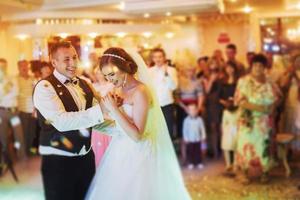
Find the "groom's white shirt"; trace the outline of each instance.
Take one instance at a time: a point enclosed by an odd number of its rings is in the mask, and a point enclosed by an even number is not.
[[[58,72],[59,71],[54,70],[53,74],[62,84],[66,86],[73,98],[79,109],[79,112],[67,112],[65,109],[63,104],[57,94],[55,90],[49,82],[45,80],[40,81],[36,86],[33,97],[34,106],[36,107],[46,120],[47,120],[58,130],[62,132],[64,131],[77,130],[85,129],[91,127],[104,121],[103,116],[101,109],[99,105],[95,100],[93,104],[94,106],[86,110],[85,109],[86,101],[82,89],[78,85],[68,84],[64,84],[68,78]],[[84,155],[89,152],[91,148],[87,150],[84,145],[79,154],[70,153],[53,147],[39,145],[39,153],[43,155],[56,155],[73,156]]]

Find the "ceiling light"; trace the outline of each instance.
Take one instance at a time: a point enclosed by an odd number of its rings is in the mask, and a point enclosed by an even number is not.
[[[67,33],[59,33],[58,36],[64,39],[68,37],[70,35]]]
[[[153,35],[152,34],[151,32],[144,32],[143,35],[144,37],[149,38]]]
[[[29,39],[29,35],[25,34],[19,34],[15,36],[20,40],[22,40],[22,41],[27,39],[28,37]]]
[[[266,21],[264,20],[260,20],[260,25],[262,26],[266,25]]]
[[[39,18],[37,19],[36,20],[36,24],[39,25],[43,23],[43,20]]]
[[[124,32],[119,32],[115,34],[117,35],[116,36],[120,38],[122,38],[126,36],[128,34]]]
[[[92,32],[87,35],[92,38],[96,38],[98,35],[98,33]]]
[[[145,13],[144,16],[144,18],[149,18],[150,16],[150,14],[149,13]]]
[[[125,2],[124,1],[120,2],[120,4],[118,6],[118,7],[120,10],[124,10],[125,8]]]
[[[174,33],[172,32],[168,32],[164,35],[168,38],[169,38],[169,39],[174,37]]]
[[[250,13],[253,9],[248,5],[247,5],[243,8],[243,12],[246,13]]]
[[[93,24],[93,20],[89,19],[83,19],[82,22],[82,24],[87,25],[89,25]]]
[[[173,14],[170,12],[166,12],[165,16],[166,15],[167,16],[171,16]]]
[[[148,43],[144,43],[143,46],[146,50],[147,49],[149,48],[149,44]]]
[[[88,40],[86,44],[90,46],[92,46],[94,43],[94,41],[92,40]]]

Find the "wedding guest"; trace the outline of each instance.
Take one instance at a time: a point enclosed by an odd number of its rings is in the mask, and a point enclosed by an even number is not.
[[[200,78],[203,77],[203,76],[208,74],[209,72],[208,68],[207,63],[209,59],[209,57],[208,56],[204,56],[199,58],[198,58],[197,62],[197,66],[196,75],[198,79],[202,79]]]
[[[298,100],[296,108],[295,125],[296,129],[295,133],[295,137],[293,141],[293,143],[294,149],[293,149],[295,154],[298,155],[300,151],[300,94],[298,94],[298,99],[296,100]]]
[[[201,151],[201,143],[205,142],[206,137],[206,133],[204,123],[202,119],[198,114],[198,108],[197,104],[192,103],[187,106],[188,116],[184,119],[183,128],[183,139],[186,144],[186,153],[187,157],[188,169],[193,169],[195,165],[198,169],[202,169],[204,167],[202,163],[203,162],[201,156],[203,154]]]
[[[205,98],[205,118],[207,126],[208,132],[207,138],[208,138],[209,153],[213,155],[215,159],[219,156],[220,146],[219,147],[221,134],[220,132],[221,116],[222,111],[220,103],[219,102],[219,92],[221,88],[221,78],[219,72],[219,67],[217,64],[216,60],[212,59],[210,59],[208,64],[209,70],[209,76],[204,78],[203,80],[203,84],[206,95]]]
[[[283,94],[283,101],[281,107],[282,111],[280,127],[280,132],[295,133],[296,128],[295,126],[296,106],[297,108],[298,95],[300,86],[299,82],[300,78],[299,69],[300,71],[300,53],[298,52],[292,52],[290,60],[290,64],[284,73],[279,80],[279,85]]]
[[[30,63],[30,69],[33,74],[34,79],[34,83],[33,84],[35,85],[40,81],[42,77],[41,78],[42,74],[41,72],[42,62],[39,60],[31,60]],[[30,153],[33,155],[38,153],[39,138],[40,132],[40,128],[37,120],[36,121],[35,119],[36,124],[35,129],[35,136],[33,139],[32,144],[30,149]],[[34,109],[33,113],[33,117],[36,119],[37,119],[37,116],[36,109]]]
[[[283,112],[281,118],[281,131],[284,132],[291,133],[295,135],[295,140],[293,141],[291,146],[293,151],[293,154],[300,151],[299,120],[299,108],[300,86],[300,52],[293,52],[290,59],[291,65],[280,79],[280,82],[284,97],[285,97],[283,104]]]
[[[235,101],[239,107],[241,113],[238,118],[239,122],[237,147],[236,156],[236,162],[243,172],[240,177],[241,182],[247,185],[250,181],[248,175],[252,173],[259,174],[261,178],[261,182],[264,183],[269,180],[268,175],[270,167],[270,158],[269,153],[270,137],[269,135],[271,130],[270,121],[270,115],[274,108],[273,106],[276,100],[272,84],[266,77],[264,71],[267,66],[267,59],[263,54],[258,54],[253,57],[250,74],[239,80],[236,91],[235,97]]]
[[[251,66],[252,60],[255,55],[255,52],[249,51],[249,53],[248,51],[246,55],[247,63],[247,68],[246,68],[248,72]]]
[[[28,63],[30,66],[30,71],[31,71],[36,82],[39,80],[40,80],[41,76],[41,70],[40,72],[41,65],[41,61],[39,60],[32,60]]]
[[[246,71],[244,65],[243,66],[242,62],[238,61],[236,57],[237,53],[237,48],[235,44],[228,44],[226,47],[226,52],[227,62],[229,61],[234,62],[237,66],[237,70],[239,78],[240,77],[246,74]]]
[[[54,69],[53,68],[51,64],[47,62],[43,61],[41,64],[40,73],[41,71],[41,78],[44,79],[52,74]]]
[[[44,79],[51,75],[53,73],[53,69],[52,65],[48,62],[44,61],[36,61],[32,62],[31,60],[31,69],[35,71],[38,71],[38,73],[36,72],[35,74],[39,74],[39,77],[35,76],[35,80],[34,85],[35,85],[42,79]],[[38,152],[39,141],[41,128],[39,125],[38,120],[37,120],[36,121],[36,128],[35,137],[33,140],[31,151],[32,154],[37,154]],[[37,119],[37,114],[37,110],[35,109],[34,108],[33,116]]]
[[[35,80],[34,77],[30,76],[29,71],[29,62],[25,60],[22,60],[18,62],[18,66],[19,74],[17,78],[18,86],[19,90],[18,99],[18,106],[19,114],[21,119],[25,142],[26,150],[27,155],[30,155],[30,149],[31,149],[36,132],[36,126],[37,124],[36,119],[33,114],[34,110],[33,102],[32,101],[32,97],[33,89],[35,84]]]
[[[155,85],[155,90],[166,121],[171,138],[174,139],[175,137],[174,133],[175,121],[175,102],[174,98],[173,93],[177,88],[178,84],[177,72],[175,68],[167,65],[166,62],[166,55],[164,50],[160,48],[154,48],[151,53],[152,59],[155,64],[153,67],[149,68],[150,74]]]
[[[221,50],[219,49],[217,49],[213,52],[212,59],[215,59],[217,63],[217,64],[220,68],[220,69],[223,73],[225,66],[225,59],[223,58],[223,54]]]
[[[18,86],[17,82],[15,78],[10,76],[7,71],[7,62],[4,58],[0,58],[0,131],[1,129],[0,136],[0,174],[2,173],[3,167],[3,157],[2,157],[4,153],[12,153],[8,151],[9,142],[9,133],[12,131],[14,135],[14,147],[17,149],[18,157],[22,159],[26,157],[22,126],[18,115],[17,114],[17,106]]]
[[[222,117],[222,130],[221,147],[223,151],[225,162],[226,172],[230,172],[233,170],[234,153],[236,148],[237,134],[237,108],[234,104],[234,95],[238,79],[237,72],[237,68],[235,62],[227,62],[225,68],[225,76],[222,83],[219,95],[219,100],[223,110]],[[231,154],[233,154],[233,156],[231,159]]]

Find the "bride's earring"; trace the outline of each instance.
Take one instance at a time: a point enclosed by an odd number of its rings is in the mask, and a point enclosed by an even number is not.
[[[123,82],[122,86],[124,89],[125,84],[126,86],[127,78],[127,74],[125,74],[125,78]]]

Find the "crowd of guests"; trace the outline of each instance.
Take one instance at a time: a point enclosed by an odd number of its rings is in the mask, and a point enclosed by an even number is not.
[[[166,53],[162,48],[156,48],[151,51],[149,66],[149,74],[152,78],[160,105],[165,118],[170,135],[182,164],[189,169],[197,168],[203,169],[206,156],[215,159],[224,156],[225,164],[225,174],[235,174],[240,169],[240,179],[244,184],[249,182],[248,176],[251,171],[259,172],[262,182],[268,182],[268,173],[271,167],[271,160],[276,158],[276,150],[275,135],[280,132],[286,132],[295,134],[295,141],[292,148],[293,152],[299,150],[300,108],[299,100],[300,96],[300,54],[291,55],[290,64],[285,72],[279,75],[273,67],[272,56],[251,52],[247,53],[247,67],[237,60],[237,47],[233,44],[228,44],[225,51],[226,59],[221,50],[216,50],[213,55],[200,57],[197,61],[197,66],[175,66],[168,62]],[[12,152],[8,149],[14,149],[18,158],[25,159],[37,151],[38,143],[39,127],[37,123],[35,110],[33,106],[32,95],[36,83],[53,72],[52,65],[46,62],[21,60],[17,63],[19,72],[18,77],[10,77],[7,72],[9,65],[5,59],[0,59],[0,133],[1,147],[0,162],[3,163],[2,154]],[[96,93],[103,96],[114,89],[114,85],[106,81],[99,69],[99,55],[92,53],[88,56],[92,67],[81,72],[81,77],[91,83]],[[92,143],[97,166],[110,142],[110,136],[92,131]]]
[[[275,137],[279,133],[289,133],[295,136],[291,150],[295,155],[299,149],[299,126],[300,122],[299,103],[300,53],[291,53],[289,67],[282,73],[273,67],[273,57],[270,53],[265,54],[252,52],[247,53],[247,67],[237,60],[237,47],[233,44],[227,44],[225,52],[225,59],[221,50],[216,50],[212,56],[200,57],[197,62],[199,66],[179,66],[175,68],[167,65],[165,53],[162,49],[154,49],[151,54],[153,66],[149,66],[157,90],[157,94],[172,138],[180,156],[183,165],[190,169],[197,168],[202,170],[205,157],[218,158],[223,154],[225,162],[225,170],[224,174],[229,176],[238,175],[239,180],[244,183],[249,183],[249,175],[259,175],[261,182],[269,182],[269,171],[277,158]]]

